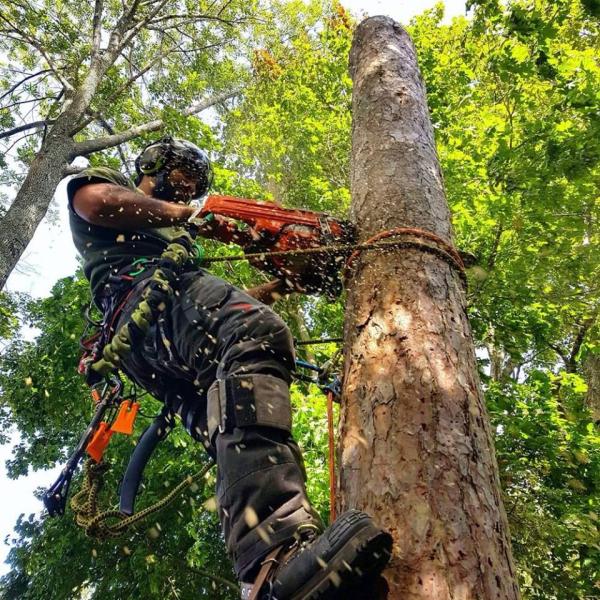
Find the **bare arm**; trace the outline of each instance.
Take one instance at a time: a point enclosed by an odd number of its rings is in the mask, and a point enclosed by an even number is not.
[[[285,295],[289,294],[293,291],[285,281],[285,280],[276,279],[272,281],[246,290],[245,293],[253,297],[263,303],[263,304],[270,305]]]
[[[73,207],[77,215],[86,221],[92,224],[115,229],[133,230],[143,228],[151,228],[185,224],[194,211],[193,207],[183,204],[178,204],[161,200],[136,192],[115,184],[105,183],[97,183],[84,186],[77,190],[73,198]]]

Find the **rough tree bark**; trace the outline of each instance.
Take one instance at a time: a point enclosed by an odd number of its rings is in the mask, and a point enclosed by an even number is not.
[[[385,574],[389,600],[514,600],[519,596],[489,423],[477,375],[474,347],[465,309],[465,295],[458,273],[442,258],[416,248],[386,253],[370,252],[363,254],[349,288],[345,334],[346,356],[340,427],[340,509],[355,507],[368,511],[395,536],[394,556]],[[423,228],[451,242],[452,229],[423,86],[411,40],[401,26],[385,16],[363,20],[356,33],[350,56],[350,70],[353,81],[352,211],[362,241],[380,231],[399,226]]]
[[[600,356],[591,354],[584,360],[583,367],[583,372],[588,388],[586,396],[586,403],[591,412],[593,421],[600,425]]]

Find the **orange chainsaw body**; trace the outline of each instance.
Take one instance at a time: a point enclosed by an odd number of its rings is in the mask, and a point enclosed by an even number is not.
[[[287,278],[298,288],[308,293],[323,293],[334,298],[341,292],[340,268],[348,252],[318,252],[306,254],[268,256],[272,252],[284,252],[325,246],[348,245],[355,241],[355,231],[351,223],[317,212],[299,209],[288,209],[274,202],[252,200],[220,195],[212,195],[207,197],[199,216],[207,218],[210,214],[226,218],[217,220],[211,230],[211,237],[226,243],[233,242],[242,246],[247,254],[264,253],[262,257],[252,259],[251,264],[280,278]],[[246,224],[246,228],[239,227],[236,221]]]

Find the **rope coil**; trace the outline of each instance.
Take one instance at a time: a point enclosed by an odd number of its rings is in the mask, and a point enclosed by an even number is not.
[[[160,500],[130,516],[125,516],[118,510],[112,509],[100,511],[98,504],[98,495],[102,487],[104,477],[110,466],[103,462],[97,463],[90,458],[85,464],[85,479],[80,491],[73,496],[70,502],[71,508],[75,514],[76,523],[85,530],[86,535],[100,539],[114,538],[120,536],[125,530],[151,515],[163,509],[185,490],[204,477],[215,464],[211,460],[202,469],[193,475],[187,477]]]

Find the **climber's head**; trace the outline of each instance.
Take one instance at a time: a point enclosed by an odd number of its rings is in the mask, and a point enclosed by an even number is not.
[[[193,199],[201,198],[206,194],[212,182],[213,173],[210,161],[206,153],[194,144],[185,140],[167,136],[146,146],[136,160],[135,165],[138,176],[138,184],[145,175],[154,179],[154,185],[152,189],[152,196],[160,199],[188,203]]]

